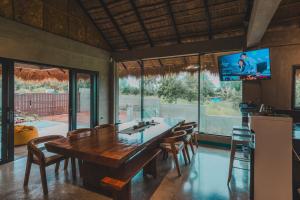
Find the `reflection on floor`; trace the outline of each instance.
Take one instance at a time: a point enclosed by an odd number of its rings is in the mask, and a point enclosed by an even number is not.
[[[234,170],[232,182],[229,189],[226,183],[228,170],[229,156],[229,151],[225,150],[206,147],[200,147],[193,159],[191,165],[185,166],[182,157],[180,160],[182,171],[182,175],[179,179],[170,156],[166,162],[159,158],[159,176],[154,180],[151,178],[144,179],[141,172],[135,177],[132,184],[133,199],[140,200],[140,199],[167,200],[216,200],[237,199],[244,200],[248,199],[248,172],[243,170]],[[47,175],[49,191],[48,197],[43,197],[38,167],[33,165],[28,189],[24,190],[22,186],[24,175],[26,159],[22,158],[14,162],[0,166],[0,199],[6,200],[25,199],[59,199],[61,200],[75,198],[81,200],[91,199],[96,200],[104,200],[109,198],[99,194],[85,190],[82,186],[79,176],[77,181],[72,180],[71,172],[70,168],[66,173],[61,168],[58,175],[55,175],[53,166],[47,168]]]

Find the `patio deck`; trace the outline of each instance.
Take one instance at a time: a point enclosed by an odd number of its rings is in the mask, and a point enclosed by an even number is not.
[[[60,115],[54,115],[42,117],[41,116],[39,120],[31,122],[26,122],[20,124],[35,126],[38,129],[39,137],[43,136],[52,135],[59,135],[66,136],[66,135],[68,131],[68,114],[62,114]],[[77,113],[77,123],[79,128],[84,127],[89,127],[90,119],[90,113],[88,112],[79,112],[81,113]],[[21,158],[25,156],[27,156],[27,149],[26,145],[21,145],[23,146],[16,146],[14,150],[15,160]]]

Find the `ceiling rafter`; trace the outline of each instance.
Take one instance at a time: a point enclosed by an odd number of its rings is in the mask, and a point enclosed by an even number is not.
[[[211,18],[208,4],[208,0],[203,0],[203,2],[205,9],[205,13],[207,20],[208,31],[209,39],[210,41],[213,37],[212,32],[211,22]]]
[[[105,0],[99,0],[100,3],[105,12],[109,18],[111,22],[112,22],[120,36],[121,36],[128,49],[131,49],[131,46],[125,36],[121,30],[119,26],[112,15],[105,2],[103,1]]]
[[[170,2],[170,0],[166,0],[168,13],[169,14],[171,18],[171,22],[177,38],[177,43],[181,43],[180,34],[179,36],[178,30],[176,24],[175,18],[173,12],[172,13],[172,8]]]
[[[106,43],[110,49],[110,50],[114,50],[113,46],[112,45],[107,38],[103,32],[95,22],[85,8],[82,3],[81,0],[77,0],[77,2],[80,7],[85,14],[93,24],[100,34],[103,39]]]
[[[128,71],[127,67],[124,62],[121,62],[122,65],[124,69]]]
[[[135,2],[133,1],[135,0],[130,0],[131,6],[132,6],[136,16],[142,28],[143,32],[144,32],[151,47],[155,46],[153,44],[153,42],[144,23],[144,22],[141,17],[137,7],[136,6]]]

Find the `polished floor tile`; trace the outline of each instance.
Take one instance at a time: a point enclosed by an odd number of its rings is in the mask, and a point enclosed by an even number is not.
[[[157,179],[149,178],[144,178],[140,172],[133,180],[132,187],[133,199],[138,200],[144,199],[161,200],[224,200],[231,199],[244,200],[248,199],[248,184],[249,180],[248,171],[236,169],[234,171],[233,178],[229,188],[226,183],[228,171],[229,159],[229,151],[225,150],[206,147],[200,147],[194,156],[190,165],[185,166],[181,156],[180,161],[182,172],[182,176],[177,178],[177,172],[172,161],[171,155],[166,161],[159,157],[159,174]],[[23,181],[25,169],[26,159],[22,158],[14,162],[0,166],[0,199],[10,200],[21,199],[32,199],[37,200],[50,199],[61,200],[68,199],[85,200],[89,199],[98,200],[105,200],[110,198],[97,193],[86,190],[82,187],[81,181],[78,176],[77,181],[72,180],[70,168],[67,173],[61,169],[58,175],[55,175],[53,166],[47,168],[47,176],[49,191],[49,196],[43,196],[38,166],[33,166],[28,189],[23,189]]]

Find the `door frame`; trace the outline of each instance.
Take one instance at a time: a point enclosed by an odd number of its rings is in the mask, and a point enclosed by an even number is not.
[[[25,64],[42,65],[46,67],[50,67],[61,68],[65,69],[69,71],[69,96],[70,94],[69,103],[69,130],[73,130],[76,126],[73,126],[76,121],[70,121],[76,119],[76,105],[74,110],[72,107],[74,100],[72,94],[75,88],[75,92],[76,90],[76,73],[86,73],[91,75],[91,109],[90,111],[91,115],[90,119],[91,123],[91,128],[99,124],[99,112],[98,114],[99,108],[99,72],[95,71],[86,70],[67,67],[60,65],[53,65],[42,63],[27,61],[16,59],[11,59],[0,57],[0,64],[2,64],[2,128],[2,133],[1,135],[2,139],[2,143],[0,151],[1,157],[0,161],[0,165],[9,162],[14,161],[14,91],[14,74],[15,62],[23,63]],[[75,77],[72,78],[72,74],[75,74]]]
[[[92,128],[98,125],[99,123],[99,108],[99,91],[98,93],[99,85],[99,72],[85,70],[77,69],[70,69],[69,72],[69,92],[70,90],[69,95],[70,95],[69,100],[69,130],[72,130],[77,129],[77,94],[78,96],[77,89],[77,74],[81,73],[90,75],[91,86],[90,91],[90,128]]]
[[[6,163],[14,160],[14,66],[14,62],[8,59],[0,59],[0,63],[2,64],[2,92],[1,96],[2,100],[2,117],[1,121],[2,125],[1,129],[2,133],[1,136],[2,138],[1,143],[2,141],[1,157],[0,164]]]

